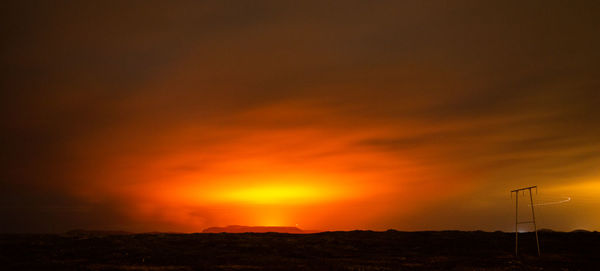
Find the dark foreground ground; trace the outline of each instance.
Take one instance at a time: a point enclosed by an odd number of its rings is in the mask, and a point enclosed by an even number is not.
[[[568,233],[546,232],[540,233],[542,256],[536,257],[535,243],[532,234],[520,234],[522,256],[514,257],[514,234],[497,232],[405,232],[389,231],[385,232],[354,231],[350,232],[331,232],[312,234],[251,233],[235,234],[135,234],[114,235],[92,234],[62,235],[0,235],[0,265],[3,270],[600,270],[600,232],[577,232]]]

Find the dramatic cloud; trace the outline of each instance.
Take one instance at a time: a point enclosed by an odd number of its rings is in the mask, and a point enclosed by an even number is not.
[[[207,227],[233,224],[295,226],[307,229],[458,229],[511,230],[512,213],[509,191],[520,186],[539,185],[539,202],[573,198],[568,203],[537,206],[540,227],[564,230],[579,228],[599,230],[600,184],[600,50],[600,7],[596,3],[555,1],[531,2],[383,2],[351,1],[284,4],[279,1],[181,3],[88,1],[71,3],[55,2],[5,4],[2,13],[0,58],[2,73],[0,100],[2,151],[0,189],[0,213],[8,222],[0,226],[2,231],[62,231],[75,228],[118,229],[136,231],[199,231]]]

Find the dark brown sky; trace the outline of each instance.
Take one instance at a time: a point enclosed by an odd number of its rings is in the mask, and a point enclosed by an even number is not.
[[[258,225],[289,225],[317,229],[456,229],[511,230],[513,210],[509,190],[522,186],[539,185],[538,203],[570,202],[537,206],[542,228],[600,230],[600,5],[595,1],[355,1],[287,3],[283,1],[138,1],[15,1],[2,4],[0,20],[0,60],[2,72],[0,100],[1,147],[0,200],[1,232],[62,231],[75,228],[118,229],[137,231],[199,231],[206,227],[233,224]]]

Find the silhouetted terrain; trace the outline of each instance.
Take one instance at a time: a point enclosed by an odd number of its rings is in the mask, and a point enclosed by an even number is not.
[[[348,232],[327,232],[310,234],[256,233],[232,233],[170,234],[159,233],[145,234],[125,234],[109,235],[91,232],[74,233],[62,235],[0,235],[0,263],[4,270],[598,270],[600,250],[600,232],[577,232],[565,233],[545,231],[540,233],[542,257],[535,256],[535,244],[532,233],[520,234],[521,257],[514,257],[514,233],[469,232],[449,231],[440,232],[352,231]]]
[[[203,229],[203,233],[266,233],[270,232],[283,233],[297,233],[295,234],[304,233],[309,233],[311,232],[306,232],[296,227],[285,227],[263,226],[247,226],[231,225],[226,227],[211,227],[204,230]]]

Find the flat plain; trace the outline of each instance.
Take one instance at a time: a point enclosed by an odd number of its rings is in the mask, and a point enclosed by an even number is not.
[[[520,234],[520,256],[514,257],[514,233],[472,231],[474,232],[446,231],[403,232],[390,230],[385,232],[365,231],[327,232],[307,234],[263,233],[208,233],[186,234],[157,233],[139,234],[91,232],[64,234],[0,234],[0,264],[7,270],[562,270],[600,270],[600,232],[540,232],[541,257],[537,256],[534,234],[530,233]]]

